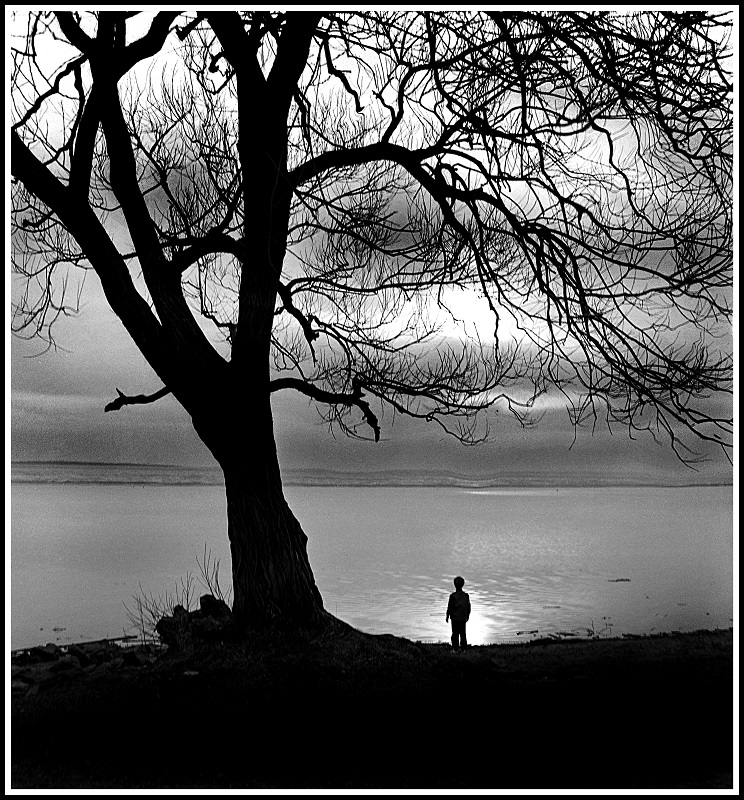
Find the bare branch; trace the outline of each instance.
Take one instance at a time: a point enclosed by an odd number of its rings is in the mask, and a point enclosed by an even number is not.
[[[28,282],[15,312],[14,329],[35,331],[76,307],[63,299],[68,270],[91,265],[107,275],[102,241],[94,247],[79,220],[82,208],[93,231],[111,222],[128,238],[114,268],[142,269],[163,353],[172,347],[186,386],[204,365],[211,375],[266,375],[265,356],[274,370],[338,400],[321,404],[324,421],[356,436],[356,379],[382,411],[432,421],[468,443],[481,440],[501,411],[525,425],[540,417],[539,398],[563,402],[573,425],[622,427],[664,438],[690,463],[689,440],[731,448],[732,158],[730,15],[716,12],[509,11],[302,13],[264,10],[187,15],[160,11],[140,40],[126,44],[127,15],[120,12],[38,12],[29,22],[25,46],[13,50],[13,121],[29,167],[14,195],[14,267]],[[231,362],[215,357],[193,317],[209,319],[231,346]],[[38,55],[46,39],[67,42],[67,52],[49,69]],[[458,296],[482,307],[476,324],[459,305]],[[179,399],[184,389],[159,372]],[[137,340],[153,349],[150,334]]]
[[[362,411],[365,421],[373,429],[375,442],[379,441],[381,432],[378,420],[369,405],[368,401],[364,400],[363,386],[361,381],[355,378],[352,382],[352,393],[329,392],[321,389],[310,383],[294,378],[287,377],[273,380],[269,384],[271,393],[284,389],[291,388],[319,402],[333,405],[356,406]]]
[[[170,393],[170,389],[165,387],[150,395],[146,395],[142,394],[134,396],[127,396],[117,388],[118,397],[109,403],[104,408],[104,412],[116,411],[121,409],[124,405],[142,404],[146,404],[155,402]]]

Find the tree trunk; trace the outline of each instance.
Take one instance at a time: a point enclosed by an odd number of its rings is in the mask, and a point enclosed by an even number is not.
[[[272,425],[270,403],[267,397],[261,409],[241,410],[239,422],[218,410],[215,419],[194,421],[196,431],[210,448],[222,467],[226,489],[228,532],[231,552],[234,600],[233,611],[239,627],[246,630],[272,625],[315,626],[329,619],[316,585],[307,554],[307,538],[284,497]]]
[[[284,496],[278,470],[257,479],[242,472],[226,469],[225,473],[228,531],[231,551],[234,594],[233,610],[241,627],[250,628],[276,623],[311,625],[320,621],[324,617],[322,598],[316,586],[307,554],[307,538],[289,507]]]

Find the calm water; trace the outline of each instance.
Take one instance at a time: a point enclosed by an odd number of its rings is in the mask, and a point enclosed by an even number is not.
[[[560,633],[615,635],[731,626],[733,613],[733,487],[544,489],[496,489],[353,487],[287,487],[289,501],[309,537],[309,556],[328,610],[357,627],[373,633],[390,633],[424,641],[445,641],[450,633],[443,617],[453,575],[462,574],[474,608],[467,634],[472,644],[525,639]],[[158,596],[190,572],[199,574],[195,559],[208,547],[222,562],[222,584],[230,585],[223,489],[215,485],[13,483],[12,487],[12,647],[121,635],[129,626],[124,607],[139,590]]]

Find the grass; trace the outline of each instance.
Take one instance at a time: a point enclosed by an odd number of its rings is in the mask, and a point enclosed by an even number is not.
[[[630,639],[556,641],[474,647],[460,654],[443,645],[421,644],[391,636],[370,636],[342,624],[326,634],[263,633],[245,641],[167,655],[150,668],[97,669],[87,676],[12,702],[12,784],[14,788],[386,788],[390,789],[477,788],[724,788],[732,786],[733,734],[733,639],[731,630]]]

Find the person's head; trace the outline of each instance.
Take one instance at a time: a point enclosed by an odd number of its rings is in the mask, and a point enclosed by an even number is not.
[[[465,582],[463,578],[459,576],[458,576],[454,578],[454,585],[457,590],[459,590],[463,588]]]

